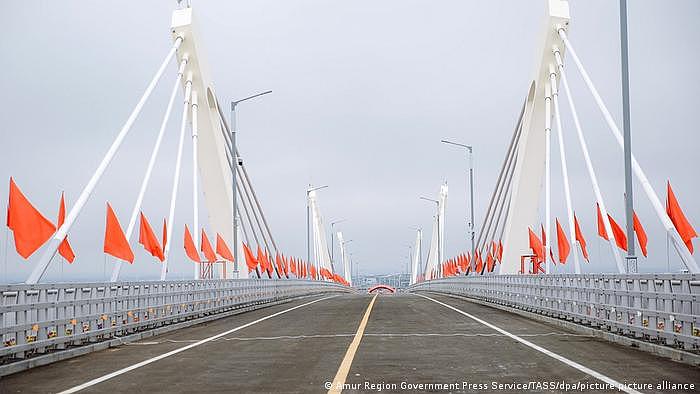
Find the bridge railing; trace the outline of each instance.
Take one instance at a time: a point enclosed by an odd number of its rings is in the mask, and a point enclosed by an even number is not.
[[[446,278],[428,281],[411,286],[408,291],[429,291],[462,296],[578,323],[624,335],[689,349],[700,350],[700,274],[564,274],[560,275],[502,275]]]
[[[266,280],[246,279],[237,280],[140,281],[107,283],[72,283],[21,285],[0,285],[0,335],[4,343],[0,350],[0,364],[37,354],[129,335],[137,332],[218,313],[322,293],[352,291],[347,287],[328,282],[297,280]]]

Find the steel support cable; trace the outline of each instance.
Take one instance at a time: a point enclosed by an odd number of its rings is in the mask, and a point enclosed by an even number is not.
[[[595,170],[594,170],[587,144],[583,132],[573,98],[569,89],[567,77],[564,68],[563,62],[559,51],[555,51],[555,57],[559,71],[562,86],[568,101],[577,134],[580,147],[584,156],[584,160],[593,188],[594,193],[603,218],[604,227],[608,235],[612,233],[612,228],[609,219],[607,208],[602,196]],[[614,237],[609,237],[608,242],[618,267],[618,271],[623,266],[621,258],[618,252]],[[577,240],[573,239],[571,243],[575,244]]]
[[[248,221],[249,227],[254,238],[256,243],[256,246],[259,247],[260,243],[256,234],[254,228],[248,209],[245,203],[244,199],[241,199],[242,204],[245,217]],[[241,189],[238,181],[236,184],[236,188],[239,194],[241,193]],[[257,266],[256,265],[256,272],[259,279],[261,276]],[[245,222],[241,219],[241,227],[245,227]],[[246,239],[248,242],[247,234]],[[240,210],[238,215],[240,216]],[[241,216],[242,219],[244,216]],[[250,245],[250,243],[247,244]]]
[[[494,204],[493,213],[490,217],[488,226],[485,230],[484,244],[479,246],[479,250],[484,247],[488,250],[489,241],[493,241],[502,215],[503,208],[509,198],[509,191],[517,160],[517,149],[514,149],[512,154],[508,157],[507,162],[505,175],[502,182],[498,188],[498,193]],[[517,148],[519,144],[522,128],[520,126],[514,145]],[[498,214],[496,214],[496,210],[498,210]],[[490,230],[493,226],[493,231]]]
[[[184,72],[188,60],[185,58],[180,63],[167,105],[161,123],[151,154],[140,188],[137,198],[132,211],[125,235],[127,240],[131,238],[143,201],[152,173],[162,142],[167,124],[170,118],[173,106]],[[114,259],[116,260],[110,280],[112,282],[117,281],[122,267],[123,261],[119,259]]]
[[[645,173],[633,155],[632,156],[632,166],[635,174],[656,213],[672,240],[677,252],[685,264],[687,269],[692,273],[700,273],[700,268],[696,261],[683,241],[674,225],[665,210],[665,208],[650,183]],[[623,137],[612,116],[608,110],[574,49],[568,39],[564,29],[559,29],[558,32],[577,68],[603,115],[609,128],[618,144],[623,150],[624,142]]]
[[[512,137],[509,146],[506,157],[499,173],[495,189],[491,196],[485,217],[480,230],[479,235],[477,238],[477,245],[481,245],[482,236],[485,234],[484,229],[486,226],[492,212],[494,200],[496,196],[500,184],[501,184],[504,173],[506,167],[506,163],[515,150],[516,146],[516,140],[520,130],[527,101],[523,105]],[[476,248],[480,250],[480,247]]]
[[[276,253],[278,253],[278,248],[270,230],[269,226],[256,193],[254,189],[245,165],[241,163],[238,174],[245,178],[252,195],[261,217],[269,238],[274,248]],[[229,151],[231,147],[231,143],[229,135],[230,129],[226,120],[217,101],[217,110],[219,114],[219,119],[223,127],[226,132],[224,132],[225,142],[227,145]],[[236,149],[236,154],[240,156],[240,152]],[[231,157],[230,156],[227,151],[227,157]]]
[[[250,189],[250,193],[264,225],[264,231],[258,220],[258,216],[254,209],[254,215],[260,229],[260,232],[265,242],[266,248],[269,252],[271,250],[267,242],[268,237],[273,246],[275,253],[279,255],[279,250],[270,230],[269,226],[261,206],[251,182],[247,171],[245,165],[241,164],[235,168],[240,177],[245,179],[245,183],[241,182],[246,190]],[[227,154],[227,159],[231,162],[230,154],[228,153],[231,149],[231,143],[229,135],[230,129],[228,124],[222,112],[217,100],[216,105],[219,116],[220,123],[222,123],[224,139],[228,149]],[[275,270],[280,278],[282,278],[275,265]],[[250,196],[246,195],[252,208],[252,202],[250,202]],[[236,153],[240,158],[240,152],[236,148]],[[267,233],[267,237],[265,235],[265,230]]]
[[[248,173],[245,165],[241,165],[241,169],[243,173],[245,179],[248,184],[254,200],[259,211],[269,237],[272,244],[276,252],[278,252],[277,244],[274,240],[267,221],[254,189],[251,182],[250,177]]]
[[[88,182],[85,186],[72,208],[68,212],[64,222],[49,241],[43,255],[30,275],[25,282],[27,284],[36,284],[41,278],[50,264],[57,251],[59,246],[67,235],[70,229],[90,197],[94,189],[97,185],[119,149],[123,141],[131,129],[132,126],[162,75],[184,39],[182,36],[178,36],[165,58],[136,105],[102,160]]]
[[[167,239],[172,239],[172,234],[174,219],[176,203],[179,185],[180,176],[185,133],[187,126],[191,100],[192,82],[192,76],[190,71],[185,86],[185,96],[183,102],[183,108],[177,152],[176,157],[176,161],[173,178],[173,184],[171,194],[169,213],[168,218]],[[165,280],[168,271],[169,257],[169,253],[172,242],[166,244],[163,250],[164,260],[161,265],[161,280]]]
[[[263,242],[265,247],[265,252],[269,255],[270,249],[268,241],[262,226],[260,222],[256,208],[253,204],[250,193],[246,187],[246,184],[241,176],[240,178],[240,183],[237,183],[237,190],[239,190],[239,195],[243,189],[242,195],[244,195],[247,202],[253,214],[254,219]],[[280,279],[281,277],[275,264],[272,264],[274,270],[277,274]],[[238,172],[240,175],[240,170]]]
[[[230,154],[231,146],[231,142],[229,134],[230,130],[228,124],[221,111],[218,101],[215,98],[217,111],[219,115],[219,120],[222,127],[222,133],[227,149],[224,149],[226,158],[231,172],[236,171],[240,174],[239,165],[234,167],[233,160]],[[248,208],[245,204],[245,200],[242,198],[241,200],[243,204],[245,215],[249,223],[249,227],[257,246],[260,246],[260,242],[257,236]],[[242,180],[236,182],[236,189],[239,195],[245,195],[250,202],[250,197],[241,191],[246,189],[242,185]],[[240,221],[243,228],[244,233],[247,245],[250,245],[250,240],[245,229],[243,220]],[[236,211],[239,217],[243,217],[241,214],[240,208],[237,207]],[[256,272],[259,278],[261,274],[256,266]],[[268,249],[266,240],[263,238],[266,246],[266,250]],[[262,229],[260,231],[262,236],[263,234]],[[237,244],[232,247],[237,248]],[[251,203],[251,210],[253,209]]]
[[[260,229],[261,236],[262,236],[266,246],[266,251],[271,251],[268,242],[268,237],[273,247],[276,254],[279,254],[276,245],[273,240],[259,202],[256,197],[254,189],[253,189],[244,166],[242,164],[238,170],[239,178],[241,178],[241,183],[246,191],[246,195],[253,210],[256,221]],[[272,264],[274,269],[280,279],[283,278],[277,267],[276,264]],[[264,227],[259,222],[258,215],[262,220]],[[251,205],[254,201],[255,206]],[[255,209],[257,206],[257,212]],[[267,230],[267,236],[265,233]],[[251,200],[251,195],[252,197],[252,203]]]
[[[514,155],[509,168],[506,173],[503,197],[500,201],[497,201],[498,208],[498,212],[495,216],[495,220],[492,233],[490,237],[492,241],[496,240],[499,224],[501,228],[501,234],[499,238],[499,242],[502,238],[502,236],[505,226],[505,222],[507,218],[507,210],[505,218],[504,219],[503,212],[506,205],[510,206],[510,194],[513,176],[515,169],[515,164],[517,161],[517,154]],[[487,232],[487,240],[489,236]],[[519,142],[520,135],[518,139]]]

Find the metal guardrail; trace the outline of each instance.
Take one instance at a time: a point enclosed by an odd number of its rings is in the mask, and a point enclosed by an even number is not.
[[[561,275],[502,275],[448,278],[433,280],[413,285],[407,291],[428,291],[463,296],[574,322],[623,335],[674,346],[688,350],[700,350],[700,275],[694,274],[565,274]]]
[[[310,295],[333,292],[350,292],[350,288],[329,282],[298,280],[266,280],[246,279],[238,280],[154,281],[40,284],[32,285],[0,285],[0,335],[4,343],[0,350],[0,363],[4,364],[34,355],[124,336],[145,330],[236,309]]]

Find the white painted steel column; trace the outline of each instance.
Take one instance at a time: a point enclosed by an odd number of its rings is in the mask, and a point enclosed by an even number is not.
[[[690,273],[700,273],[700,268],[694,258],[681,238],[667,214],[665,209],[641,167],[634,156],[632,154],[632,161],[633,169],[647,196],[666,230],[669,234],[677,251]],[[593,96],[620,148],[624,150],[624,142],[623,137],[593,83],[568,39],[564,29],[559,29],[559,34],[565,44],[586,84]]]
[[[550,273],[550,266],[551,262],[548,258],[549,254],[551,238],[551,115],[551,88],[550,84],[545,84],[545,235],[546,239],[544,253],[546,275]]]
[[[147,166],[136,201],[134,205],[126,231],[126,239],[129,241],[134,230],[136,221],[139,215],[147,187],[150,180],[156,159],[158,155],[167,124],[170,117],[172,108],[187,61],[185,57],[180,63],[177,74],[177,77],[173,87],[171,93],[161,124],[158,135]],[[118,280],[123,261],[119,259],[116,259],[110,281],[114,282]]]
[[[167,238],[171,240],[173,227],[177,193],[179,182],[181,166],[185,132],[187,125],[190,103],[192,80],[191,72],[187,78],[184,97],[182,117],[179,140],[173,182],[168,220],[169,225],[167,231]],[[167,273],[167,268],[169,261],[169,252],[172,242],[169,242],[164,249],[164,254],[165,258],[161,267],[161,274],[160,279],[164,281]]]
[[[550,82],[552,93],[552,97],[554,105],[554,112],[557,128],[558,140],[564,185],[566,203],[569,228],[569,237],[574,243],[575,239],[575,231],[572,205],[570,188],[568,176],[568,172],[561,118],[559,106],[557,85],[555,69],[553,65],[550,65]],[[572,253],[574,258],[574,267],[576,275],[581,273],[580,262],[576,253]],[[552,240],[548,238],[548,243],[551,244]]]
[[[604,227],[607,234],[612,234],[612,228],[609,219],[607,210],[604,202],[595,171],[593,167],[586,141],[582,131],[576,108],[569,88],[562,60],[559,51],[555,51],[555,56],[559,70],[561,83],[571,110],[580,146],[583,152],[584,157],[588,173],[592,183],[597,202],[601,210],[601,214],[603,217]],[[613,237],[609,236],[608,242],[612,253],[615,259],[617,268],[620,273],[625,273],[625,269]]]
[[[26,281],[27,284],[34,284],[39,281],[48,267],[60,244],[66,236],[106,169],[108,167],[142,109],[144,104],[150,96],[155,86],[160,79],[167,65],[170,61],[183,41],[183,36],[178,36],[173,45],[140,99],[107,152],[96,170],[90,179],[66,217],[64,223],[57,231],[49,242],[41,259]]]
[[[410,284],[415,284],[417,280],[418,272],[420,263],[421,245],[421,230],[417,229],[416,239],[414,249],[414,253],[412,265],[411,280]]]
[[[192,168],[193,200],[193,216],[194,240],[197,250],[199,250],[199,236],[200,236],[198,216],[198,135],[198,92],[194,91],[192,94]],[[193,276],[195,280],[200,279],[199,265],[193,263]]]

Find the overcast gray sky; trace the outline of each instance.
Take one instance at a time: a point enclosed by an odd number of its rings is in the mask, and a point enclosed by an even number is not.
[[[462,152],[439,142],[444,137],[475,146],[477,225],[482,219],[533,71],[545,1],[290,1],[193,1],[213,81],[222,102],[272,88],[273,94],[239,107],[240,147],[278,243],[289,254],[305,256],[305,188],[308,183],[330,185],[318,194],[325,219],[349,219],[340,226],[361,273],[384,273],[404,270],[414,234],[410,226],[423,226],[427,240],[434,207],[418,196],[436,196],[443,179],[450,187],[446,224],[447,255],[466,250],[466,162]],[[1,73],[0,210],[5,212],[8,178],[13,175],[26,194],[48,217],[55,218],[61,189],[72,205],[171,45],[168,26],[176,1],[3,1],[0,23],[5,31],[0,41],[4,69]],[[631,103],[634,152],[663,200],[665,180],[670,178],[689,220],[700,229],[697,112],[700,105],[700,59],[698,55],[700,2],[691,0],[636,0],[629,4]],[[103,279],[114,263],[101,253],[106,200],[111,201],[125,226],[151,149],[177,67],[172,63],[122,148],[81,215],[70,236],[78,257],[73,266],[54,264],[47,279]],[[571,0],[571,39],[617,121],[621,118],[618,2],[610,0]],[[569,77],[609,209],[623,223],[623,159],[581,78],[571,70]],[[594,198],[574,135],[567,105],[562,105],[573,196],[593,258],[586,271],[615,271],[609,249],[596,238]],[[156,224],[167,212],[180,112],[175,110],[143,209]],[[640,261],[641,272],[665,270],[668,250],[662,228],[637,183],[637,211],[650,236],[650,257]],[[13,250],[11,234],[3,227],[0,241],[1,281],[23,281],[41,253],[24,262]],[[184,175],[178,204],[171,277],[185,277],[192,272],[179,247],[181,224],[190,217],[191,180]],[[156,278],[160,267],[136,245],[137,262],[123,271],[126,278]],[[553,215],[565,216],[558,157],[553,157]],[[680,261],[671,250],[671,266],[677,271]],[[184,174],[192,171],[186,149]]]

